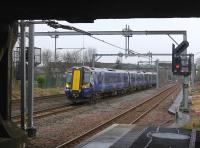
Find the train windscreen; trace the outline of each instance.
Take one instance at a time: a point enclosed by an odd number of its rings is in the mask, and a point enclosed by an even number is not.
[[[71,83],[72,79],[72,72],[68,72],[67,74],[66,81],[67,83]]]
[[[83,83],[85,84],[86,83],[90,83],[90,73],[89,72],[85,72],[84,75]]]

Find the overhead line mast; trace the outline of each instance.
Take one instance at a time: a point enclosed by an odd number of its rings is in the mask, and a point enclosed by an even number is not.
[[[93,36],[94,34],[91,33],[87,31],[82,30],[72,26],[59,24],[58,22],[54,21],[43,21],[47,23],[46,24],[53,28],[57,29],[60,28],[69,30],[73,30],[77,32],[84,34],[82,35],[86,35],[90,36],[90,37],[102,42],[114,47],[119,48],[117,49],[121,49],[127,51],[127,49],[125,49],[119,46],[113,44],[106,41]],[[134,54],[141,54],[139,53],[134,51],[130,49],[129,48],[129,53]],[[124,31],[126,31],[125,29]]]

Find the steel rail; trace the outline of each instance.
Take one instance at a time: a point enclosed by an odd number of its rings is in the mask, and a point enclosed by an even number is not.
[[[77,106],[78,107],[73,106],[69,106],[63,105],[62,106],[58,106],[54,107],[41,110],[34,112],[33,118],[36,119],[38,119],[53,115],[68,111],[74,110],[75,109],[79,107]],[[16,123],[20,123],[20,115],[17,115],[12,117],[12,121]]]
[[[152,96],[146,100],[136,105],[122,113],[105,122],[101,124],[96,127],[95,127],[83,134],[68,141],[63,143],[63,144],[57,146],[56,148],[60,148],[69,147],[77,143],[89,135],[93,133],[97,133],[96,132],[106,128],[107,127],[111,124],[114,123],[114,122],[116,119],[121,117],[126,114],[132,110],[137,108],[145,103],[149,102],[149,101],[165,92],[170,90],[170,88],[171,90],[172,88],[174,93],[174,90],[173,88],[177,86],[178,85],[173,85],[160,92]],[[162,98],[161,100],[163,100]]]
[[[60,94],[56,95],[45,96],[39,97],[35,97],[35,99],[39,100],[43,100],[51,98],[60,97],[62,97],[66,95],[64,94]],[[58,106],[47,109],[43,109],[38,111],[35,111],[34,114],[39,114],[41,112],[47,112],[48,110],[52,110],[62,107],[67,106],[65,105],[61,106]],[[20,115],[15,115],[11,117],[14,121],[14,122],[19,123],[20,121]],[[120,95],[119,97],[125,96],[130,94],[124,94],[126,95]],[[19,99],[14,103],[19,103],[21,102],[16,102],[19,101],[21,100]],[[46,117],[44,116],[40,116],[42,117],[41,118]],[[138,90],[140,91],[136,91],[139,92],[143,90]],[[37,116],[36,119],[40,118],[39,116],[38,118]],[[118,96],[113,96],[116,97]],[[51,115],[50,113],[49,116]],[[68,105],[70,105],[69,103]],[[80,108],[80,105],[79,106]]]
[[[61,94],[57,95],[44,96],[40,97],[35,97],[35,99],[39,100],[43,100],[51,98],[60,97],[62,97],[66,95],[64,94]],[[60,108],[65,106],[67,105],[62,105],[64,106],[58,106],[47,109],[45,109],[39,110],[34,112],[34,114],[37,114],[48,112],[48,110],[54,110],[58,108]],[[11,117],[12,119],[15,123],[19,123],[20,121],[20,115],[15,115]],[[52,115],[53,114],[57,114],[61,112],[55,112],[57,113],[53,113],[51,114],[51,113],[46,115],[35,117],[35,115],[34,116],[35,120],[36,119],[44,118],[44,117]],[[124,94],[126,95],[114,96],[116,99],[116,97],[120,97],[125,96],[130,94]],[[14,103],[19,103],[21,102],[16,102],[19,101],[21,100],[19,99]],[[139,92],[143,90],[138,90],[140,91],[136,91]],[[70,105],[69,103],[68,105]],[[82,104],[81,106],[83,106]],[[80,105],[79,106],[80,108]]]
[[[50,95],[37,97],[34,97],[34,100],[40,100],[52,98],[59,97],[63,97],[66,95],[64,94],[58,94],[56,95]],[[15,99],[11,101],[13,102],[11,103],[20,103],[21,99]]]
[[[169,92],[168,92],[167,96],[166,96],[162,99],[161,99],[155,104],[150,108],[147,110],[133,121],[130,123],[133,124],[135,123],[145,115],[155,108],[162,102],[166,99],[174,92],[179,88],[176,88],[176,89]]]
[[[117,123],[122,124],[134,124],[136,122],[149,112],[153,109],[168,97],[168,93],[170,96],[170,94],[175,91],[173,89],[172,91],[170,90],[174,87],[171,88],[159,95],[154,97],[146,102],[145,102],[138,106],[130,110],[124,114],[123,115],[121,120],[119,116],[119,118],[117,122]],[[131,117],[131,118],[136,118],[134,119],[136,120],[130,121],[132,119],[128,119]],[[139,113],[138,111],[139,108]],[[150,105],[150,109],[149,107]],[[133,116],[134,114],[134,117]]]

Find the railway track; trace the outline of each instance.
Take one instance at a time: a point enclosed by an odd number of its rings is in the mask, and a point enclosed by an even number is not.
[[[144,101],[136,105],[122,113],[103,123],[81,135],[56,147],[56,148],[60,148],[71,147],[79,143],[85,139],[90,137],[94,135],[100,131],[108,127],[114,123],[125,124],[133,124],[135,123],[144,116],[159,105],[159,104],[171,95],[178,91],[178,87],[177,85],[173,85],[155,95]]]
[[[34,119],[38,119],[53,115],[54,115],[65,112],[75,110],[73,109],[80,108],[80,106],[74,106],[66,105],[68,106],[64,105],[61,105],[63,106],[58,106],[50,108],[49,108],[42,110],[34,112],[33,117]],[[12,117],[12,121],[16,123],[20,123],[20,115],[17,115]]]
[[[36,119],[40,119],[48,116],[52,116],[51,115],[60,113],[72,110],[78,107],[72,107],[72,106],[70,107],[65,105],[61,105],[59,106],[58,106],[50,108],[44,109],[37,111],[34,112],[33,118]],[[37,97],[33,98],[35,99],[35,101],[45,100],[61,97],[65,97],[65,94],[60,94],[58,95],[53,95],[47,96]],[[20,120],[20,116],[19,114],[17,115],[12,116],[13,123],[14,122],[16,123],[19,124],[21,119]],[[20,99],[16,100],[12,100],[15,102],[12,102],[16,104],[20,103]],[[119,97],[126,96],[124,95],[120,95]],[[102,99],[99,100],[103,101]],[[115,96],[114,96],[115,98],[117,97]],[[82,104],[81,106],[83,106]],[[79,106],[80,108],[80,105]]]
[[[56,95],[51,95],[47,96],[35,97],[34,98],[35,101],[48,99],[60,97],[65,97],[65,94],[60,94]],[[16,100],[12,100],[13,105],[14,104],[17,104],[21,102],[21,99],[14,99]]]
[[[62,105],[54,107],[47,109],[49,108],[45,109],[44,109],[37,111],[34,112],[35,116],[34,114],[33,118],[37,119],[41,118],[52,115],[49,113],[47,113],[52,111],[53,113],[53,110],[56,110],[62,107],[66,106],[67,105],[60,106]],[[62,97],[65,97],[65,94],[60,94],[58,95],[52,95],[48,96],[36,97],[35,96],[34,101],[41,101],[51,99]],[[13,115],[12,118],[13,121],[17,123],[20,123],[20,116],[18,113],[17,115]],[[107,95],[107,99],[116,98],[116,97],[120,97],[125,96],[130,94],[121,94],[123,95],[114,96],[110,96],[108,97]],[[16,105],[18,106],[21,100],[19,99],[15,100],[12,100],[14,104],[12,105]],[[104,101],[104,99],[100,99],[96,102],[93,103],[97,103],[101,101]],[[138,90],[137,92],[144,91],[142,90]],[[38,114],[45,114],[40,116],[41,115]],[[62,112],[57,112],[60,113]],[[80,105],[79,106],[80,108]],[[48,115],[45,115],[46,114]],[[38,116],[40,117],[37,117]]]

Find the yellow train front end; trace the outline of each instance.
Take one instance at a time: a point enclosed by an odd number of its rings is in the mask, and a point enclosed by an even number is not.
[[[91,97],[92,91],[90,80],[91,75],[90,71],[83,67],[74,67],[70,69],[69,69],[66,75],[66,80],[65,93],[68,98],[73,102],[80,102],[85,101]]]

